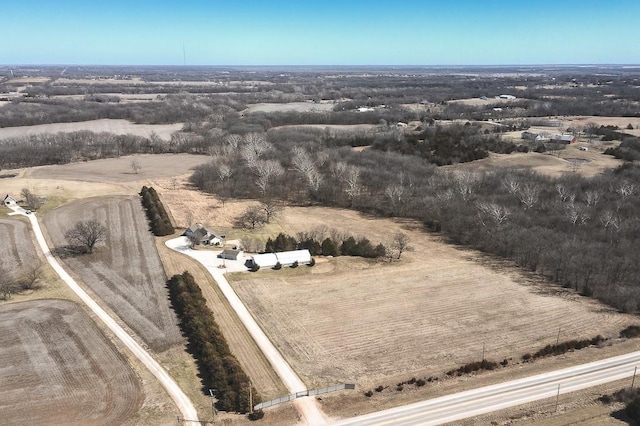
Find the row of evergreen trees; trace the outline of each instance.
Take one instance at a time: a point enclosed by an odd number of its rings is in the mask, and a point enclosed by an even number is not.
[[[356,240],[353,235],[341,241],[337,241],[329,237],[320,242],[312,237],[308,237],[299,241],[296,238],[280,232],[275,239],[268,238],[265,247],[265,251],[270,253],[294,250],[299,249],[308,249],[311,255],[338,256],[343,255],[370,258],[384,257],[387,251],[385,246],[381,243],[375,246],[367,238],[363,237]]]
[[[206,305],[206,300],[202,294],[201,290],[190,273],[186,271],[179,275],[174,275],[168,282],[169,293],[173,307],[180,320],[180,326],[182,331],[188,339],[188,347],[198,363],[204,390],[211,389],[217,389],[217,408],[224,411],[234,411],[244,413],[250,411],[250,381],[235,357],[231,352],[226,341],[215,320],[213,314]],[[260,402],[255,389],[253,389],[253,404]]]
[[[145,209],[147,217],[149,221],[152,233],[156,236],[164,236],[172,234],[174,232],[174,228],[171,223],[169,216],[157,193],[153,187],[149,187],[143,186],[140,195],[142,198],[142,204]]]

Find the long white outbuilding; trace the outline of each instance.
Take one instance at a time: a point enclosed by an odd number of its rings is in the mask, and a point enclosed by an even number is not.
[[[259,266],[261,268],[268,268],[276,266],[279,262],[283,266],[289,266],[297,262],[300,264],[307,264],[311,263],[311,255],[308,249],[301,250],[297,250],[274,253],[268,253],[253,255],[250,260],[250,264]]]

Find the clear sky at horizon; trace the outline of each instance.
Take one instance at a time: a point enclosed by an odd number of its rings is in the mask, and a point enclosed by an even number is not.
[[[169,1],[115,0],[96,2],[76,0],[25,0],[21,1],[3,1],[0,29],[0,64],[182,65],[185,52],[187,65],[499,65],[522,64],[640,64],[640,0],[510,0],[451,1],[411,0],[384,1],[342,0],[307,1],[275,0],[256,1],[178,0]]]

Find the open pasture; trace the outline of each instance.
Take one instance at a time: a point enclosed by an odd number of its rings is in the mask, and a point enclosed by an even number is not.
[[[596,302],[541,282],[501,263],[496,263],[473,251],[464,251],[441,242],[439,238],[423,233],[417,223],[365,217],[350,211],[324,208],[287,208],[280,219],[281,227],[290,234],[325,227],[356,235],[366,236],[374,243],[387,241],[394,233],[401,230],[409,235],[414,250],[405,254],[400,262],[373,262],[355,258],[342,257],[320,262],[314,267],[231,275],[230,282],[269,337],[310,387],[353,381],[363,388],[421,376],[441,375],[446,371],[482,358],[484,345],[486,358],[499,361],[507,357],[517,361],[523,355],[555,341],[560,329],[560,339],[589,338],[599,334],[613,337],[635,318],[621,314]]]
[[[144,398],[138,378],[127,362],[96,326],[89,316],[75,304],[68,301],[46,299],[0,306],[0,357],[3,361],[0,365],[0,410],[3,424],[81,424],[86,425],[123,424],[137,414]]]
[[[73,272],[155,351],[163,351],[176,344],[183,343],[175,315],[169,304],[164,271],[138,197],[134,196],[113,196],[101,198],[91,198],[71,203],[53,210],[46,215],[43,222],[54,247],[58,248],[65,262]],[[106,242],[97,245],[92,255],[65,254],[64,247],[68,244],[64,235],[78,220],[98,219],[106,228]]]
[[[106,132],[120,135],[129,134],[144,137],[148,137],[154,132],[161,138],[165,140],[169,140],[173,132],[179,131],[183,128],[183,123],[167,124],[136,124],[124,119],[100,119],[96,120],[77,122],[42,124],[28,126],[8,127],[0,128],[0,139],[16,138],[29,136],[37,134],[48,133],[88,131],[97,133]]]
[[[288,103],[260,103],[248,105],[246,109],[243,111],[244,113],[263,112],[267,113],[287,111],[306,112],[331,112],[335,104],[332,102],[322,102],[318,103],[312,102],[290,102]]]
[[[59,165],[44,166],[28,169],[25,173],[25,177],[44,179],[70,180],[109,183],[122,183],[177,176],[186,173],[195,166],[208,162],[211,158],[203,155],[181,154],[140,154],[130,156]],[[136,160],[140,167],[137,174],[131,169],[132,160]]]

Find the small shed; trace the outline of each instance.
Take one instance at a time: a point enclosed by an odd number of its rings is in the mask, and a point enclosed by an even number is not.
[[[218,255],[218,257],[223,259],[230,260],[239,260],[241,261],[244,257],[244,253],[242,250],[226,249]]]
[[[17,204],[17,200],[7,194],[4,198],[3,200],[3,204],[6,206],[16,206]]]

